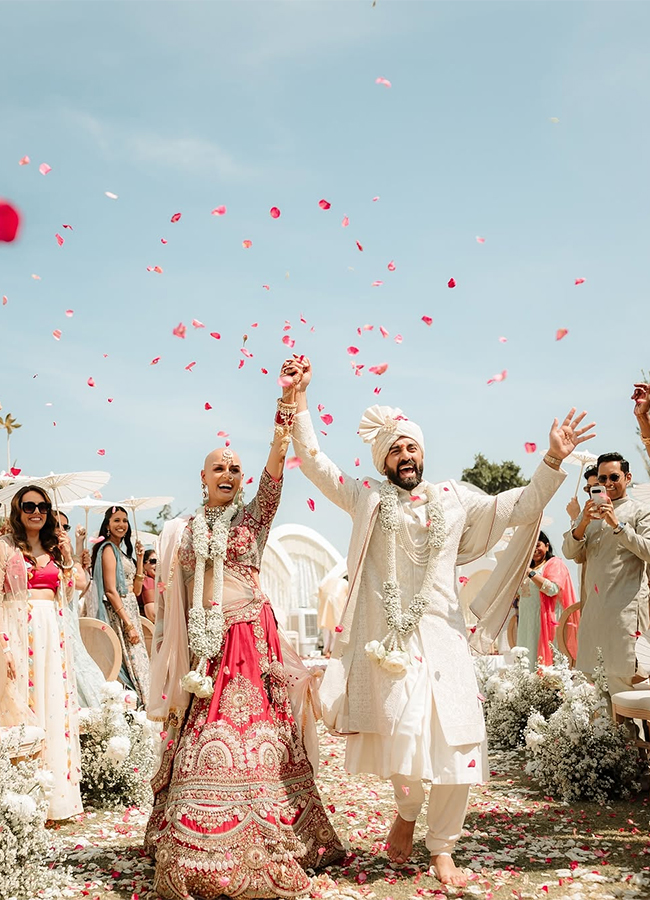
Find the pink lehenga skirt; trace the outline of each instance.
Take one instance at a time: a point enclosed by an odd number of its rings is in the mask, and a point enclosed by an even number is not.
[[[233,622],[228,628],[221,657],[213,661],[208,671],[215,681],[214,695],[208,699],[193,698],[175,741],[169,741],[153,785],[155,803],[144,844],[156,861],[154,888],[166,900],[220,897],[291,898],[306,892],[311,882],[303,869],[327,865],[345,853],[324,809],[314,781],[314,774],[292,710],[288,691],[291,669],[285,666],[276,621],[269,602],[260,594],[259,602],[250,603],[243,615],[249,620]]]

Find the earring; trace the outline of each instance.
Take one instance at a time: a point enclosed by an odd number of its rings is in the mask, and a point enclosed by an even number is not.
[[[208,497],[208,490],[207,485],[203,482],[201,482],[201,486],[202,496],[203,503],[207,503]]]

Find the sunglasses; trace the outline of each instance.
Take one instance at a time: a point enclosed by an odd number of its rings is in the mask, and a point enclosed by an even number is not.
[[[51,512],[53,506],[48,502],[43,501],[38,503],[31,501],[24,501],[19,505],[22,511],[28,514],[33,514],[37,508],[39,513],[44,514]]]
[[[147,560],[147,564],[154,565],[154,566],[157,565],[158,560],[154,558],[150,558]]]
[[[65,531],[65,532],[69,532],[71,529],[71,525],[67,523],[59,523],[59,527]]]
[[[609,475],[598,475],[598,483],[602,485],[606,484],[608,480],[613,483],[617,483],[623,476],[619,473],[613,473]]]

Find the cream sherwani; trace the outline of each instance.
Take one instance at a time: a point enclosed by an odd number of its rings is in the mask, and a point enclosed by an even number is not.
[[[501,537],[505,527],[523,525],[526,540],[519,545],[521,560],[511,564],[505,580],[506,594],[483,607],[489,618],[503,625],[531,555],[543,508],[566,476],[542,463],[526,488],[505,492],[497,497],[477,494],[451,481],[434,486],[445,515],[446,540],[436,559],[435,585],[429,606],[411,637],[409,647],[414,663],[403,677],[392,677],[364,652],[366,642],[382,639],[388,632],[382,599],[386,568],[386,536],[377,522],[380,481],[350,479],[320,451],[308,412],[296,415],[293,433],[295,451],[302,459],[301,471],[330,499],[352,516],[353,526],[348,557],[349,593],[338,636],[321,691],[325,723],[333,730],[350,735],[346,761],[353,771],[428,780],[441,785],[461,785],[483,780],[485,727],[466,631],[455,588],[455,565],[479,557]],[[406,491],[399,491],[404,525],[397,539],[397,572],[405,609],[422,584],[426,567],[413,560],[427,535],[424,500],[413,500]]]
[[[576,541],[571,530],[564,535],[563,552],[566,557],[583,564],[582,575],[585,599],[578,632],[577,668],[591,675],[598,662],[598,648],[602,650],[604,666],[611,692],[630,689],[636,669],[635,645],[637,634],[648,629],[649,609],[648,566],[650,562],[650,507],[628,496],[613,502],[617,520],[625,525],[618,535],[602,520],[589,522],[583,541]]]

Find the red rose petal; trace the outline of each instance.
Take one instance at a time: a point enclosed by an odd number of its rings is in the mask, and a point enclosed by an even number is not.
[[[8,202],[0,200],[0,241],[9,243],[14,241],[17,235],[20,225],[20,215],[17,209]]]
[[[269,213],[272,218],[276,219],[280,217],[281,213],[280,209],[274,206],[270,209]]]
[[[330,209],[331,207],[331,203],[324,199],[321,199],[318,204],[321,209],[326,210]]]
[[[455,288],[456,284],[456,282],[454,278],[452,276],[447,283],[448,288]]]
[[[170,223],[175,223],[179,221],[181,218],[182,213],[178,212],[180,213],[173,214],[170,220],[172,222]]]

